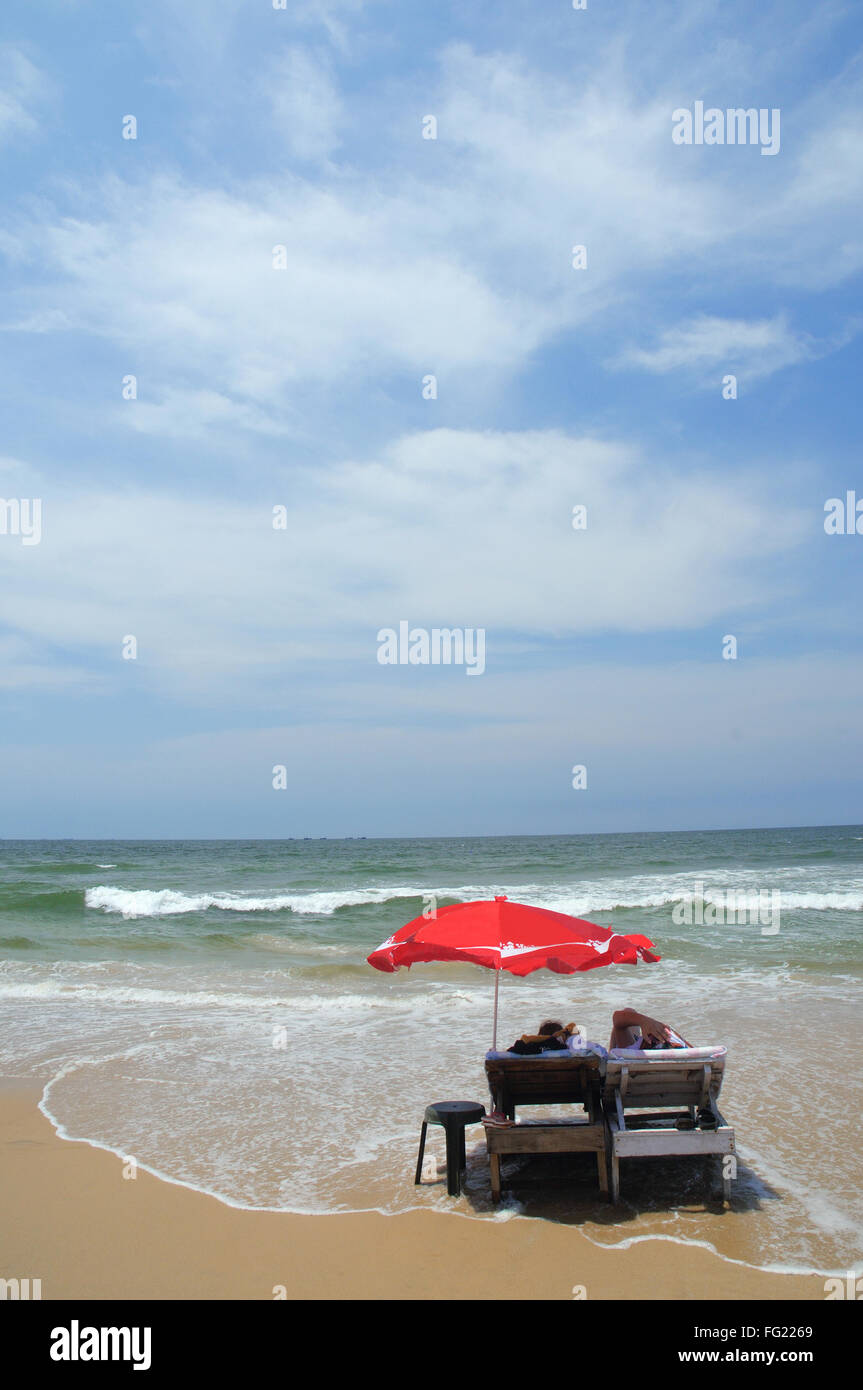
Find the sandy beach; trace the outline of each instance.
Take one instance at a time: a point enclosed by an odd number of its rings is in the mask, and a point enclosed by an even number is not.
[[[642,1299],[660,1283],[663,1299],[824,1299],[822,1277],[767,1273],[732,1264],[704,1249],[650,1240],[623,1250],[600,1249],[578,1230],[549,1221],[515,1217],[505,1221],[478,1220],[434,1212],[308,1216],[238,1210],[208,1196],[139,1171],[135,1179],[124,1178],[121,1160],[86,1143],[63,1141],[38,1108],[39,1090],[7,1082],[0,1090],[0,1221],[3,1232],[1,1278],[41,1279],[42,1299],[354,1299],[573,1299],[573,1286],[583,1286],[587,1299]]]

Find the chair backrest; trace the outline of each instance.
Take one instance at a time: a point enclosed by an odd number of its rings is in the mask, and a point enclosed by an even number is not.
[[[485,1066],[490,1091],[495,1104],[504,1109],[517,1105],[567,1103],[590,1105],[598,1098],[601,1082],[601,1064],[598,1056],[580,1057],[566,1055],[561,1057],[521,1057],[486,1059]]]
[[[609,1058],[607,1062],[603,1095],[605,1102],[614,1105],[618,1094],[624,1108],[676,1108],[705,1105],[709,1100],[717,1101],[720,1092],[725,1064],[725,1056],[686,1061],[630,1058],[622,1059]]]

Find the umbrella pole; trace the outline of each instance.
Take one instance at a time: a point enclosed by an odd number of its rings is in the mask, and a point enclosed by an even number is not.
[[[495,977],[494,1013],[493,1028],[493,1037],[492,1050],[497,1051],[498,1002],[499,998],[499,988],[500,970],[495,970]]]

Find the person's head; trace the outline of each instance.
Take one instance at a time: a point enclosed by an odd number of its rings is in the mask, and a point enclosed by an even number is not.
[[[563,1031],[564,1026],[561,1022],[553,1020],[547,1020],[541,1023],[538,1032],[538,1036],[551,1036],[558,1032]]]

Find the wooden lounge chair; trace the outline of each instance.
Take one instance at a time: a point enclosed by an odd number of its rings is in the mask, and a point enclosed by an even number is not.
[[[601,1063],[596,1056],[581,1057],[565,1054],[558,1056],[487,1058],[485,1066],[494,1109],[513,1120],[519,1105],[567,1104],[584,1105],[585,1116],[556,1120],[530,1120],[516,1123],[511,1126],[486,1127],[486,1136],[491,1175],[492,1199],[496,1203],[501,1197],[500,1158],[502,1154],[594,1152],[596,1157],[600,1189],[607,1194],[606,1127],[601,1104]]]
[[[734,1131],[723,1118],[717,1106],[725,1065],[725,1048],[696,1050],[707,1055],[681,1057],[670,1051],[608,1055],[602,1098],[608,1131],[612,1202],[619,1201],[619,1162],[620,1158],[666,1156],[733,1155],[735,1151]],[[729,1199],[732,1165],[722,1162],[722,1200]],[[702,1128],[697,1122],[699,1112],[712,1115],[716,1128]],[[678,1119],[687,1127],[678,1129]]]

